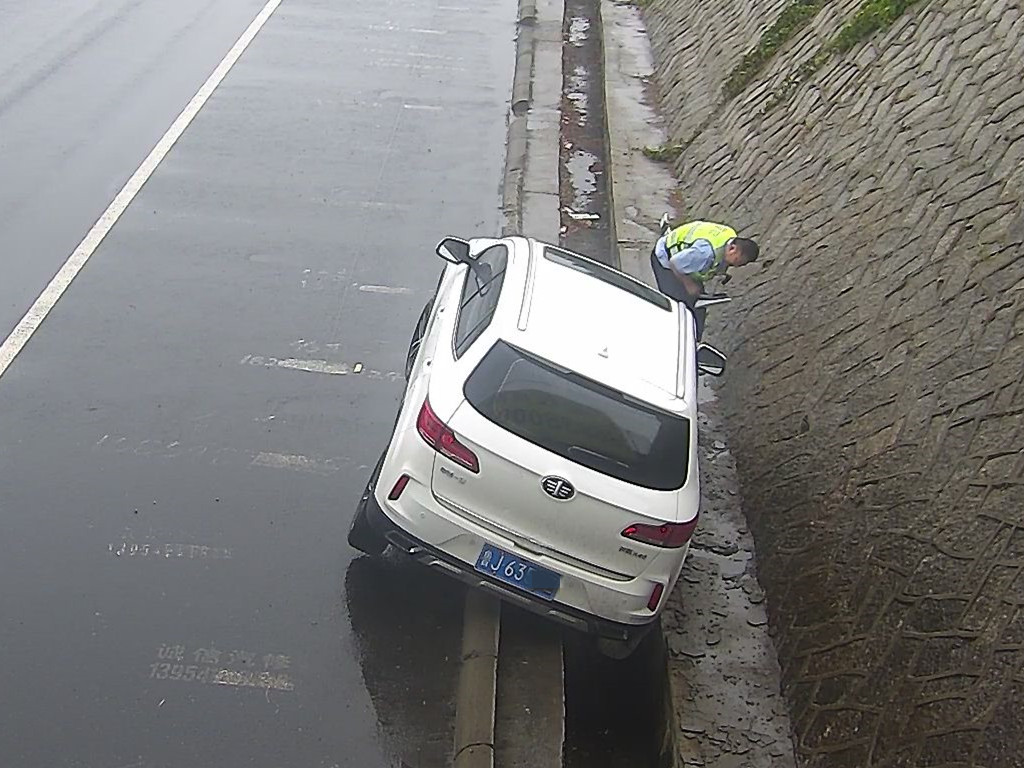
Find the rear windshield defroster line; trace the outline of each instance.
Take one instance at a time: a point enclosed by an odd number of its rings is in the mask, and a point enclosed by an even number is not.
[[[688,470],[690,425],[686,418],[647,407],[613,390],[572,372],[564,370],[502,341],[498,341],[487,353],[466,381],[464,391],[467,401],[487,419],[523,439],[581,465],[626,482],[654,490],[676,490],[685,484]]]

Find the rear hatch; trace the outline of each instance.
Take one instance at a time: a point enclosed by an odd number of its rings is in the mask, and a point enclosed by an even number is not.
[[[686,482],[690,451],[690,424],[686,418],[655,409],[534,357],[500,341],[487,354],[464,385],[465,398],[447,424],[462,443],[477,456],[480,471],[475,474],[439,455],[435,463],[431,488],[440,501],[479,524],[515,541],[520,546],[613,578],[630,578],[640,574],[660,549],[621,537],[621,532],[634,523],[676,522],[678,491]]]

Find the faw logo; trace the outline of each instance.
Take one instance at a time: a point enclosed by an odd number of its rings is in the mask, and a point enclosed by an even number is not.
[[[570,482],[562,478],[555,476],[546,476],[541,481],[541,486],[545,493],[555,499],[561,501],[567,501],[574,497],[575,493],[575,489]]]

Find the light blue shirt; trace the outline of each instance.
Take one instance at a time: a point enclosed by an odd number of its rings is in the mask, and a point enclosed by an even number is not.
[[[698,239],[692,245],[681,250],[671,256],[671,265],[678,271],[684,274],[692,274],[700,272],[708,268],[713,263],[715,255],[713,246],[708,240]],[[667,236],[663,236],[657,242],[655,248],[656,257],[661,265],[667,269],[671,269],[666,243]]]

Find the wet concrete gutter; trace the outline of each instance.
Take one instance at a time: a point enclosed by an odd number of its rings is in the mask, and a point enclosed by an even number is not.
[[[559,150],[559,178],[561,202],[562,244],[595,259],[617,267],[618,255],[612,246],[616,239],[608,156],[609,143],[602,72],[604,57],[600,0],[565,0],[562,57],[563,94],[561,104],[561,128]]]
[[[728,448],[721,412],[711,385],[703,379],[699,388],[699,455],[701,463],[702,519],[681,577],[661,617],[666,653],[665,726],[660,765],[787,767],[795,765],[789,717],[780,693],[780,671],[767,624],[765,598],[757,579],[753,541],[741,509],[735,465]],[[642,147],[664,145],[666,134],[652,98],[653,68],[648,39],[637,7],[602,0],[604,27],[604,69],[618,253],[624,270],[653,285],[648,259],[660,215],[667,210],[675,221],[701,212],[681,211],[674,207],[676,181],[667,167],[645,158]],[[715,319],[709,316],[709,330],[713,335]]]

